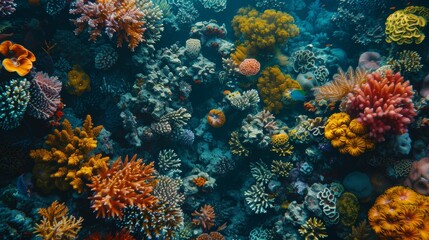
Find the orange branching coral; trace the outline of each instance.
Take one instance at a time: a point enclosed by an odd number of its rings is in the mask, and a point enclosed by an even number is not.
[[[360,85],[366,81],[366,77],[367,72],[363,69],[358,68],[354,71],[350,66],[347,71],[348,72],[344,72],[340,67],[337,74],[334,75],[333,80],[319,87],[316,87],[313,89],[316,100],[328,100],[332,102],[336,102],[342,100],[347,94],[353,90],[355,86]]]
[[[69,240],[76,239],[77,235],[81,228],[81,223],[83,222],[83,218],[76,219],[74,216],[67,216],[68,210],[64,203],[59,204],[56,200],[47,208],[43,208],[39,209],[39,215],[43,216],[40,223],[36,224],[34,232],[36,234],[45,240],[55,240],[60,239]]]
[[[283,94],[286,90],[293,89],[299,89],[301,88],[298,82],[292,79],[290,75],[283,74],[278,66],[268,67],[261,72],[261,76],[259,77],[257,85],[260,96],[263,101],[265,109],[271,112],[278,113],[283,107],[282,101]]]
[[[206,184],[207,180],[207,179],[201,176],[200,176],[198,177],[197,177],[193,179],[192,180],[196,186],[201,187],[202,187]]]
[[[198,226],[201,225],[204,231],[206,231],[213,227],[215,225],[215,221],[214,220],[216,216],[214,209],[211,205],[210,205],[207,204],[200,208],[200,212],[199,212],[195,210],[193,214],[192,212],[192,216],[197,217],[192,220],[193,224],[198,225]]]
[[[358,156],[367,151],[373,149],[375,145],[373,141],[369,137],[369,129],[367,128],[356,119],[351,120],[350,116],[345,113],[335,113],[330,116],[326,123],[325,127],[324,134],[327,139],[331,140],[331,145],[339,150],[342,154],[348,154],[354,157]]]
[[[68,75],[68,81],[66,85],[67,90],[70,94],[78,96],[82,95],[84,92],[89,91],[91,90],[90,85],[90,78],[88,74],[84,72],[82,68],[80,66],[76,65],[68,72],[67,77]]]
[[[255,49],[273,49],[276,45],[286,43],[288,39],[297,36],[299,33],[299,29],[294,23],[294,18],[290,15],[283,12],[270,9],[266,10],[262,13],[248,7],[249,8],[240,8],[236,16],[233,18],[232,25],[236,36],[244,38],[244,44],[249,47]]]
[[[70,10],[70,14],[80,14],[80,17],[72,21],[76,27],[75,33],[78,34],[82,32],[88,24],[88,31],[90,35],[90,40],[94,41],[102,34],[103,30],[110,39],[115,35],[117,39],[117,46],[121,47],[124,41],[129,42],[128,47],[133,51],[143,39],[143,34],[147,28],[144,27],[145,23],[143,20],[144,14],[135,4],[136,0],[98,0],[95,2],[88,2],[84,0],[77,0],[74,4],[75,8]]]
[[[32,68],[33,64],[36,60],[36,58],[34,54],[21,45],[13,43],[10,41],[5,41],[0,44],[0,52],[5,58],[2,62],[3,67],[9,72],[16,72],[20,76],[24,76],[28,74]]]
[[[93,127],[91,116],[87,115],[82,128],[77,128],[73,130],[69,120],[64,120],[62,124],[62,130],[55,129],[54,133],[48,135],[45,144],[50,148],[46,149],[43,148],[30,151],[30,156],[35,160],[36,164],[33,170],[34,177],[36,178],[36,186],[41,188],[52,184],[46,177],[48,176],[54,180],[53,182],[57,188],[64,191],[69,189],[70,185],[74,189],[81,193],[85,184],[93,175],[98,173],[102,169],[107,169],[107,164],[110,157],[104,157],[100,154],[93,154],[92,152],[97,146],[97,142],[96,138],[104,126]],[[41,170],[48,169],[48,172]]]
[[[153,188],[152,181],[154,177],[154,163],[144,164],[142,159],[137,159],[137,155],[134,155],[130,160],[126,157],[123,163],[120,157],[114,162],[110,169],[102,169],[99,174],[92,177],[89,186],[94,194],[90,198],[92,201],[92,207],[97,213],[97,217],[109,218],[113,217],[117,217],[121,219],[123,215],[122,210],[126,207],[136,206],[140,209],[148,207],[154,204],[157,200],[152,194]]]
[[[411,189],[400,186],[396,186],[389,189],[383,194],[377,198],[374,204],[371,208],[368,213],[369,222],[372,228],[377,235],[379,239],[383,240],[392,239],[407,239],[422,240],[429,239],[429,210],[428,197],[418,194]]]

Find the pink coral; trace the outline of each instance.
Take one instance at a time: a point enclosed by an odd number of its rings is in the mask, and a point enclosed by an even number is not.
[[[410,170],[408,178],[405,180],[404,184],[419,193],[423,195],[429,196],[429,157],[426,157],[419,160],[420,161],[413,162]]]
[[[29,114],[34,117],[40,119],[47,119],[53,116],[57,108],[60,103],[60,92],[62,87],[62,83],[58,79],[57,77],[50,77],[45,73],[41,72],[37,72],[31,82],[30,89],[30,93],[31,99],[28,105]]]
[[[359,58],[359,67],[363,68],[366,70],[375,70],[379,68],[380,66],[381,59],[381,55],[379,53],[375,52],[365,52],[361,54]]]
[[[260,64],[256,59],[250,58],[246,58],[239,66],[239,72],[243,75],[247,76],[251,76],[255,75],[259,72],[260,68]]]
[[[354,117],[358,117],[359,121],[365,125],[370,129],[370,136],[377,141],[385,141],[384,135],[388,133],[401,134],[407,132],[408,125],[414,120],[413,118],[416,114],[412,98],[414,94],[412,87],[408,81],[403,82],[403,78],[399,73],[393,74],[391,70],[387,70],[383,78],[380,73],[367,74],[367,82],[355,87],[353,92],[349,93],[343,104],[347,112]]]
[[[144,27],[145,23],[143,20],[144,13],[135,5],[135,0],[98,0],[95,2],[91,2],[83,0],[78,0],[72,5],[76,8],[69,9],[71,14],[81,14],[81,16],[76,19],[71,20],[76,26],[75,34],[81,33],[88,24],[88,31],[90,35],[90,40],[95,41],[102,33],[103,29],[107,36],[111,39],[116,34],[118,47],[122,46],[123,41],[128,41],[128,47],[133,51],[143,39],[143,34],[146,29]]]

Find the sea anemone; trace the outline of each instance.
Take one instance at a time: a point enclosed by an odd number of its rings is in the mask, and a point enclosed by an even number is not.
[[[215,128],[219,128],[221,127],[225,124],[226,120],[225,114],[224,114],[222,110],[214,109],[213,109],[209,111],[207,118],[209,125]]]

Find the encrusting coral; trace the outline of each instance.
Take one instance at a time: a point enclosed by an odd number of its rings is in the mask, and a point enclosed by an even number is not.
[[[55,201],[47,208],[43,208],[39,209],[39,213],[42,217],[41,222],[35,225],[34,229],[34,233],[38,236],[45,240],[53,240],[58,239],[71,240],[76,239],[81,227],[82,221],[83,223],[83,218],[76,219],[74,216],[68,216],[68,209],[64,203],[59,203]]]
[[[142,159],[137,159],[137,155],[134,155],[130,160],[127,155],[123,163],[120,157],[116,160],[110,168],[103,168],[99,173],[91,178],[91,183],[88,185],[93,193],[93,195],[89,197],[92,201],[92,207],[97,214],[97,217],[109,218],[116,217],[120,219],[122,218],[123,214],[122,210],[127,207],[135,206],[139,209],[145,208],[154,204],[158,199],[152,195],[153,187],[151,183],[154,178],[154,163],[144,164]]]
[[[36,162],[33,172],[36,182],[36,186],[46,192],[50,192],[54,186],[63,191],[68,190],[70,186],[80,193],[84,190],[85,183],[93,176],[103,169],[107,169],[109,157],[104,157],[100,154],[93,154],[92,152],[97,146],[97,141],[96,139],[103,127],[103,126],[94,127],[90,115],[87,115],[82,128],[77,128],[73,130],[71,124],[67,119],[62,122],[62,130],[55,129],[53,134],[49,134],[46,139],[45,143],[48,147],[48,149],[43,148],[30,151],[30,155]],[[50,179],[54,180],[52,183]]]
[[[384,240],[391,239],[411,239],[420,240],[429,239],[429,206],[427,197],[419,194],[408,188],[400,186],[396,186],[384,191],[386,192],[378,197],[368,213],[369,222],[372,228],[377,235],[378,239]]]
[[[352,120],[348,114],[344,113],[336,113],[331,115],[327,121],[325,126],[325,130],[324,134],[326,138],[330,140],[333,147],[338,149],[341,153],[350,155],[355,157],[360,155],[365,152],[374,148],[375,146],[374,142],[369,138],[368,129],[356,119]]]
[[[257,85],[260,96],[264,104],[264,108],[271,112],[279,113],[283,106],[282,100],[283,94],[286,90],[293,89],[301,89],[299,83],[291,78],[291,76],[287,74],[283,74],[278,66],[268,67],[263,70],[260,77],[259,77]]]

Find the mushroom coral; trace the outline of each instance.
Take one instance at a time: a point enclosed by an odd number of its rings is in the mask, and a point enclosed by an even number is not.
[[[28,74],[32,68],[33,64],[36,60],[36,58],[34,54],[21,45],[13,43],[10,41],[3,41],[0,45],[0,53],[6,57],[2,62],[3,67],[9,72],[16,72],[20,76],[24,76]]]

